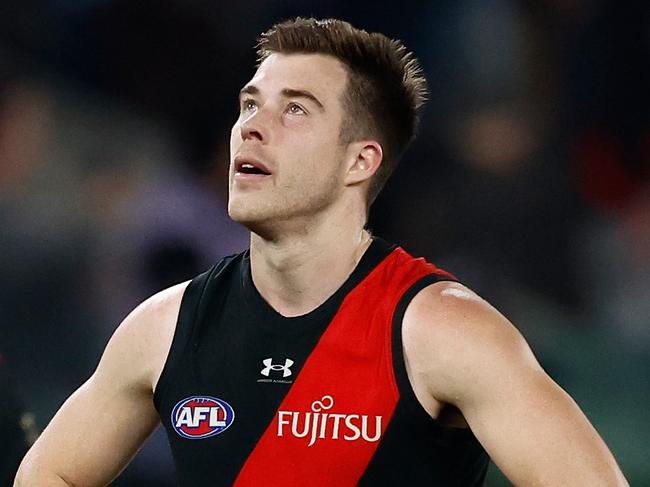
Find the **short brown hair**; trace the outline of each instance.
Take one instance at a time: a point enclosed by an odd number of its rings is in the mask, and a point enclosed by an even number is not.
[[[346,143],[367,138],[374,138],[381,144],[384,154],[382,164],[371,182],[368,195],[368,204],[372,203],[397,165],[399,159],[414,137],[418,126],[421,108],[427,96],[427,84],[417,59],[399,40],[391,39],[380,33],[372,33],[353,27],[350,23],[336,19],[298,18],[276,24],[260,36],[258,44],[258,62],[263,62],[271,53],[307,53],[332,55],[346,66],[348,73],[347,89],[344,96],[343,105],[347,112],[341,128],[341,138]]]

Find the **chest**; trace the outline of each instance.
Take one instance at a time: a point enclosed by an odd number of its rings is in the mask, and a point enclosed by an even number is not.
[[[225,299],[207,313],[204,321],[195,327],[175,368],[174,377],[169,383],[161,413],[177,463],[191,476],[201,470],[201,479],[213,474],[205,469],[218,470],[219,478],[259,479],[259,473],[271,467],[278,477],[295,475],[302,465],[308,465],[312,472],[320,470],[319,478],[329,478],[331,464],[345,465],[352,472],[361,471],[376,448],[390,420],[399,396],[393,377],[390,338],[391,313],[367,299],[345,300],[333,316],[323,316],[294,328],[288,323],[265,323],[255,309],[243,307],[238,296]],[[284,473],[278,471],[277,458],[293,459]],[[208,459],[218,457],[230,460],[216,463]]]

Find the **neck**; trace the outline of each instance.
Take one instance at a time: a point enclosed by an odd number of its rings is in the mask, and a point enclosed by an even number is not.
[[[255,233],[251,233],[251,270],[254,283],[258,291],[271,306],[283,316],[298,316],[308,313],[326,301],[345,281],[355,268],[371,241],[370,234],[363,229],[363,224],[354,225],[320,225],[289,235],[272,239],[266,239]]]

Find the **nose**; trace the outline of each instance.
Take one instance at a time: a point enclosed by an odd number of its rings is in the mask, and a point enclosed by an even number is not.
[[[241,136],[243,140],[250,140],[248,141],[256,140],[260,142],[265,142],[267,137],[267,129],[263,119],[264,117],[261,108],[258,108],[255,112],[251,114],[241,122],[240,126]]]

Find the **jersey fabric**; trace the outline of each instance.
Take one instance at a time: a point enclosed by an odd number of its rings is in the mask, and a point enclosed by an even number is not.
[[[446,427],[430,417],[417,400],[407,376],[402,349],[401,326],[406,307],[418,291],[437,281],[454,279],[451,275],[395,246],[375,237],[351,276],[325,303],[306,315],[288,318],[280,315],[259,294],[252,281],[249,252],[226,258],[190,283],[184,293],[172,345],[153,398],[169,439],[181,486],[381,486],[387,485],[468,486],[483,485],[489,458],[469,429]]]

